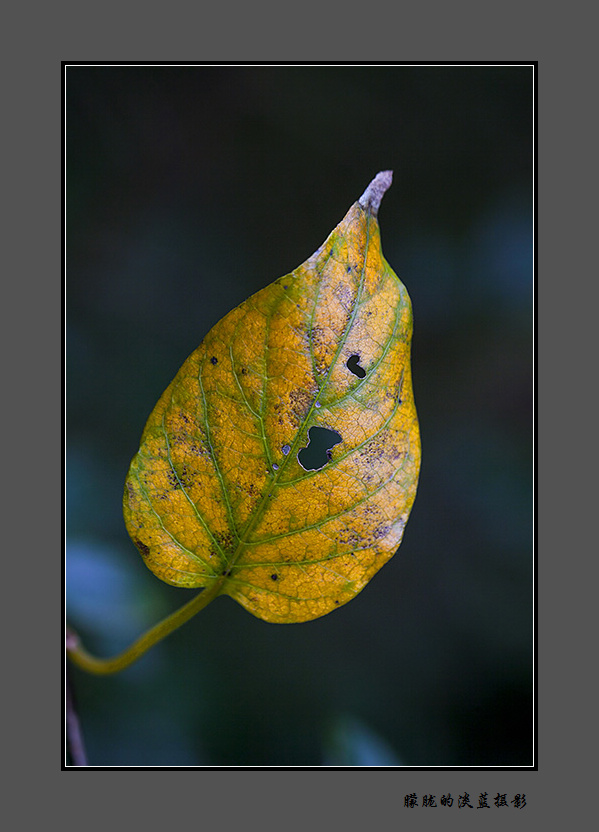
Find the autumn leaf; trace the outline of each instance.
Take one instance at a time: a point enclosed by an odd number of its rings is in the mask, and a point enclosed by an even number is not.
[[[270,622],[292,623],[317,618],[350,601],[397,551],[415,497],[420,463],[420,440],[412,389],[410,362],[412,314],[408,292],[382,256],[377,212],[383,195],[391,183],[391,171],[379,173],[320,248],[302,266],[263,289],[226,315],[188,358],[152,412],[126,479],[124,513],[127,529],[149,568],[163,581],[181,587],[205,587],[229,595],[256,616]]]

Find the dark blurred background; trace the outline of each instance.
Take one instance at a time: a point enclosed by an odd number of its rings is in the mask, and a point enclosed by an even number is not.
[[[91,766],[524,766],[532,764],[533,604],[532,491],[533,207],[533,68],[529,66],[80,66],[66,69],[67,211],[67,617],[91,649],[106,656],[123,648],[143,630],[193,596],[163,584],[147,571],[125,530],[121,512],[122,486],[147,418],[163,390],[212,325],[247,296],[299,265],[318,247],[379,170],[393,168],[394,180],[379,213],[385,256],[407,286],[414,308],[413,377],[422,435],[423,461],[419,490],[400,550],[353,602],[318,621],[297,625],[271,625],[256,619],[228,598],[220,598],[130,669],[115,677],[98,678],[70,670]]]

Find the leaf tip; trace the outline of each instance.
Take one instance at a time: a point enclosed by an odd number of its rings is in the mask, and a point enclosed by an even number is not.
[[[385,193],[392,184],[393,171],[387,170],[378,173],[370,183],[358,201],[365,210],[369,210],[376,218],[381,201]]]

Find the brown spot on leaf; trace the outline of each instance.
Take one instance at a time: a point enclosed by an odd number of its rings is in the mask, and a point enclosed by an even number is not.
[[[232,549],[234,544],[234,536],[230,533],[216,533],[214,536],[217,542],[223,551],[226,551]]]
[[[134,543],[142,555],[142,556],[147,557],[150,552],[150,548],[145,544],[141,541],[135,538]]]
[[[293,422],[298,425],[302,422],[310,409],[313,401],[313,396],[309,391],[302,389],[292,390],[289,396],[292,419]]]
[[[185,489],[188,490],[192,487],[194,483],[193,476],[186,465],[184,465],[181,470],[180,475],[180,482]]]
[[[360,537],[355,531],[351,530],[345,530],[337,536],[337,542],[342,545],[357,546],[360,542]]]
[[[334,288],[334,293],[344,308],[348,311],[352,306],[355,299],[354,293],[348,284],[340,281]]]
[[[169,484],[173,490],[180,489],[181,485],[178,478],[176,472],[172,469],[167,470],[167,477]]]

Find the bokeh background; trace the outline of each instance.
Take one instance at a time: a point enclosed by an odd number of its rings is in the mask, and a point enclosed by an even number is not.
[[[186,357],[225,313],[266,284],[296,267],[317,248],[380,169],[394,169],[394,182],[379,213],[385,256],[408,287],[414,307],[413,377],[423,442],[423,462],[418,496],[399,551],[354,601],[320,620],[299,625],[272,625],[259,621],[228,598],[221,598],[118,677],[95,678],[70,670],[91,766],[525,766],[533,764],[533,550],[532,445],[533,335],[533,67],[511,65],[417,66],[78,66],[66,68],[67,224],[67,336],[66,561],[67,617],[93,651],[107,655],[126,647],[140,632],[191,598],[191,593],[164,585],[147,571],[125,531],[121,510],[123,482],[149,412]]]

